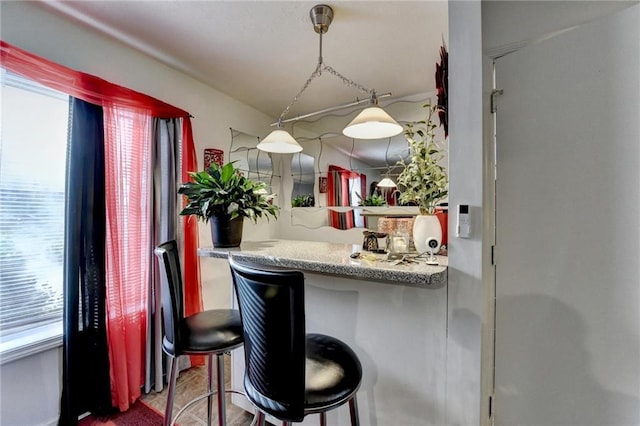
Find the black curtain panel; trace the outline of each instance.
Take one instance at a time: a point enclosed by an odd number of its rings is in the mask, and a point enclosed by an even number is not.
[[[105,203],[104,128],[102,107],[71,97],[69,118],[67,164],[65,222],[63,369],[63,387],[59,425],[77,425],[77,416],[88,411],[98,415],[105,414],[112,411],[108,354],[106,333],[105,298]]]

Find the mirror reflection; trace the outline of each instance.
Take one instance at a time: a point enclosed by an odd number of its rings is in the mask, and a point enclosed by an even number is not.
[[[292,200],[292,207],[315,207],[315,202],[314,185],[316,175],[314,169],[314,157],[302,152],[293,154],[291,165],[291,170],[293,185],[291,200]]]
[[[362,140],[349,138],[341,134],[342,128],[359,113],[359,109],[342,115],[332,114],[313,119],[295,121],[292,126],[292,134],[303,147],[303,152],[293,156],[291,167],[294,183],[292,198],[313,193],[316,210],[302,209],[292,209],[292,224],[310,227],[331,226],[337,229],[350,229],[354,227],[363,227],[376,230],[378,217],[398,216],[403,217],[415,215],[418,209],[410,206],[399,206],[399,190],[394,184],[402,168],[395,165],[399,159],[409,160],[409,149],[404,134],[377,140]],[[426,119],[425,104],[435,102],[429,96],[425,95],[389,103],[383,106],[401,125]],[[435,129],[439,139],[445,140],[442,128]],[[303,167],[305,157],[310,166]],[[315,161],[315,173],[312,173]],[[448,157],[443,162],[448,163]]]
[[[256,147],[259,142],[258,136],[248,134],[230,127],[231,139],[229,153],[229,161],[235,161],[237,166],[247,178],[264,182],[268,185],[266,189],[268,193],[272,193],[273,174],[273,170],[271,158],[268,154],[257,149]]]

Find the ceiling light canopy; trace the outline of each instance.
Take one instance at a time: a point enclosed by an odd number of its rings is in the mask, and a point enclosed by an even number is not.
[[[402,132],[402,127],[381,108],[377,106],[377,97],[375,91],[367,88],[345,77],[337,71],[323,62],[322,51],[322,37],[328,30],[333,18],[333,11],[331,6],[321,4],[313,7],[310,11],[310,16],[315,32],[319,34],[319,57],[317,66],[302,88],[280,115],[276,124],[277,128],[273,131],[258,144],[257,148],[263,151],[277,153],[293,153],[302,151],[302,147],[298,143],[282,126],[284,119],[293,105],[298,100],[314,79],[322,75],[323,70],[341,79],[345,85],[354,87],[370,96],[370,106],[364,109],[343,131],[344,135],[357,139],[377,139],[394,136]],[[315,115],[311,113],[304,116]]]

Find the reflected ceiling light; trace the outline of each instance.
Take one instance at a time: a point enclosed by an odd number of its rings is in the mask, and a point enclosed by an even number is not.
[[[284,122],[297,120],[303,117],[299,117],[292,119],[284,120],[290,109],[315,78],[321,76],[323,71],[339,78],[347,85],[356,88],[370,96],[370,106],[364,110],[342,131],[346,136],[359,139],[376,139],[393,136],[402,132],[402,127],[381,108],[377,106],[378,98],[374,90],[365,87],[345,77],[337,71],[323,62],[322,51],[322,37],[328,30],[333,18],[333,11],[331,6],[321,4],[313,7],[310,11],[310,16],[315,32],[319,34],[319,55],[317,67],[307,80],[302,88],[282,112],[277,121],[275,130],[262,140],[256,147],[263,151],[277,153],[293,153],[302,151],[302,147],[298,143],[283,127]],[[359,100],[354,103],[338,107],[340,108],[363,103]],[[304,115],[306,117],[328,111],[324,110]],[[336,108],[328,108],[332,110]]]
[[[391,179],[388,177],[390,172],[390,168],[388,162],[388,155],[390,147],[391,141],[391,136],[389,136],[388,143],[385,153],[385,164],[387,168],[387,171],[384,178],[377,184],[378,187],[385,188],[391,188],[396,187],[396,183]]]
[[[391,179],[387,177],[384,177],[377,185],[378,187],[387,188],[396,187],[396,186],[395,182]]]

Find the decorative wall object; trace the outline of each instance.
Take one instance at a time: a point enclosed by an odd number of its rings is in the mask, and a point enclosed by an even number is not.
[[[327,177],[325,176],[321,176],[317,179],[319,179],[319,193],[327,193],[328,189],[328,184]]]
[[[436,63],[436,69],[435,76],[437,92],[437,102],[438,114],[441,126],[443,126],[445,138],[448,136],[448,53],[443,40],[443,44],[440,49],[440,64]]]
[[[204,148],[204,169],[208,168],[212,163],[216,163],[220,166],[222,166],[224,162],[224,151],[219,149],[213,148]]]

